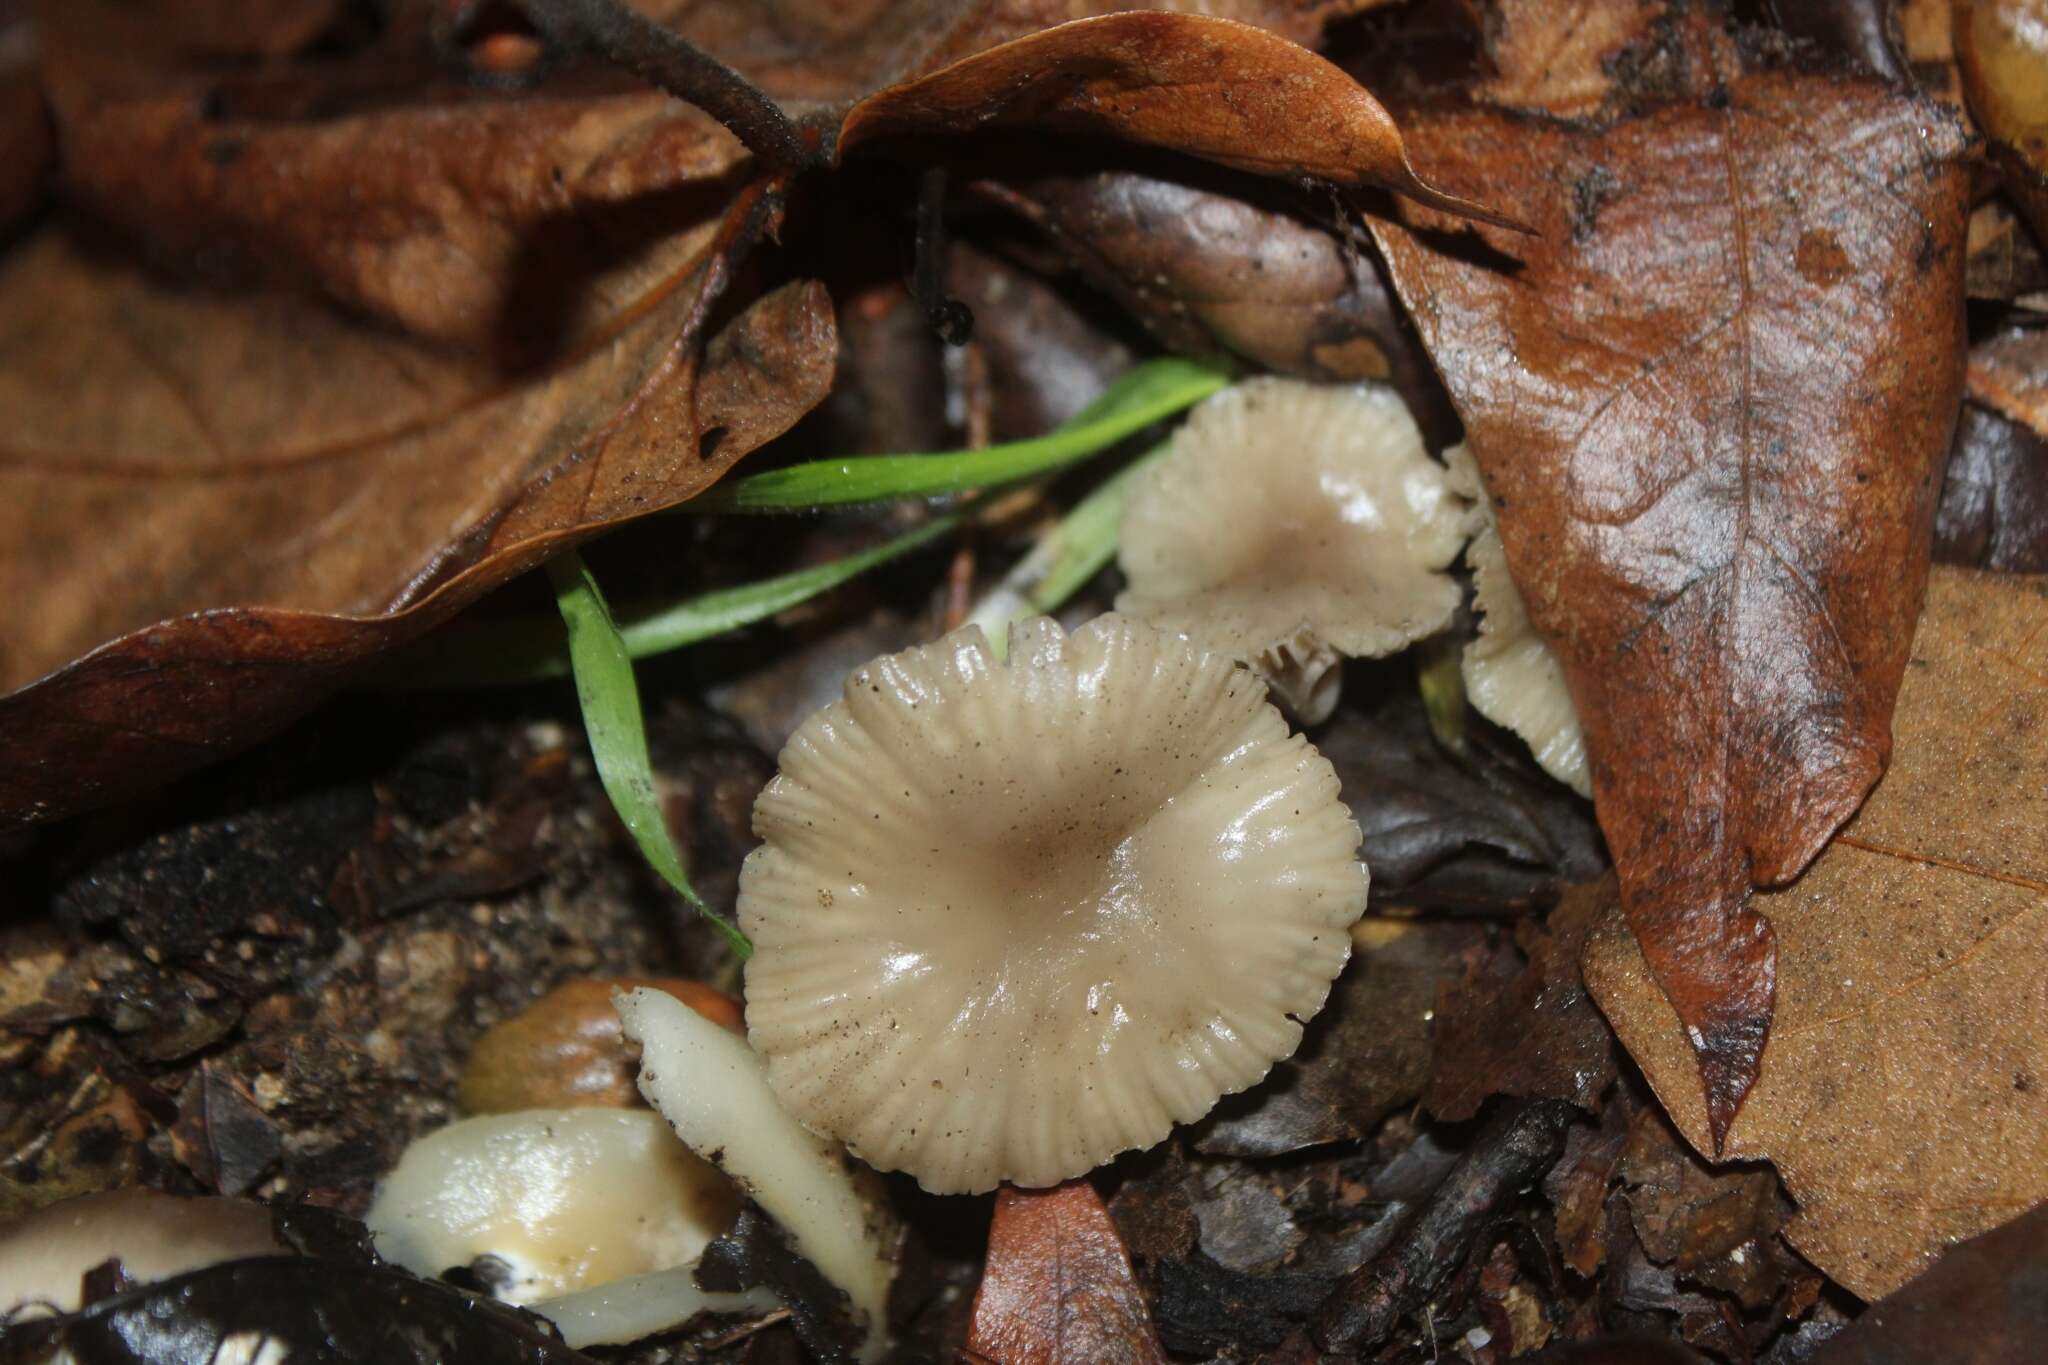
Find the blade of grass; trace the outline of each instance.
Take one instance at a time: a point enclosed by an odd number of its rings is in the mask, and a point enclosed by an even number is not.
[[[1170,447],[1162,442],[1104,481],[1065,515],[973,610],[967,623],[981,625],[998,659],[1006,653],[1009,623],[1021,617],[1054,612],[1108,563],[1116,552],[1125,493],[1130,481],[1140,469],[1162,459]]]
[[[1180,411],[1228,384],[1229,374],[1211,366],[1179,358],[1159,358],[1134,367],[1066,425],[1044,436],[971,451],[916,455],[890,455],[810,462],[720,483],[684,506],[694,512],[797,512],[910,497],[931,497],[998,485],[1037,475],[1096,453],[1151,424]]]
[[[681,857],[663,817],[656,791],[632,660],[595,579],[578,554],[571,550],[548,561],[547,569],[568,636],[569,652],[584,723],[600,779],[615,809],[651,866],[697,911],[719,929],[742,961],[752,954],[752,944],[737,927],[714,913],[690,884]]]
[[[614,617],[629,657],[639,660],[678,649],[766,620],[949,533],[962,522],[965,512],[939,517],[875,547],[801,570],[673,602],[631,609]],[[377,685],[403,690],[508,685],[568,676],[571,662],[564,640],[553,620],[521,619],[493,621],[460,627],[428,639],[378,676]]]

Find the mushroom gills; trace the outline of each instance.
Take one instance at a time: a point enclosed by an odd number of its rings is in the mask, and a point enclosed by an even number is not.
[[[777,1096],[802,1122],[880,1168],[905,1170],[936,1194],[1060,1183],[1200,1117],[1224,1094],[1250,1087],[1294,1047],[1348,956],[1347,930],[1365,907],[1367,877],[1334,771],[1267,701],[1264,686],[1228,659],[1129,617],[1111,613],[1066,634],[1042,616],[1013,625],[1007,657],[999,660],[977,626],[876,661],[850,676],[843,696],[800,726],[754,810],[761,845],[742,866],[738,916],[757,946],[746,970],[750,1035]]]
[[[1167,457],[1135,475],[1126,498],[1117,555],[1128,584],[1116,608],[1247,664],[1267,680],[1279,701],[1305,725],[1325,720],[1336,704],[1342,658],[1387,656],[1449,625],[1460,601],[1460,588],[1447,571],[1471,531],[1470,505],[1425,448],[1421,433],[1396,392],[1382,384],[1322,385],[1270,376],[1243,381],[1203,401],[1175,433]]]

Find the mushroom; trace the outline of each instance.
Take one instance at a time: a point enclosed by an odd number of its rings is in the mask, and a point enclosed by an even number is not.
[[[1003,662],[974,625],[856,670],[839,700],[810,717],[792,738],[754,812],[761,845],[742,866],[738,915],[757,948],[746,969],[749,1035],[785,1108],[878,1167],[908,1171],[934,1193],[1057,1184],[1201,1116],[1224,1094],[1251,1086],[1294,1048],[1349,954],[1347,928],[1364,910],[1368,879],[1333,767],[1289,729],[1255,680],[1226,660],[1129,617],[1108,614],[1066,635],[1046,617],[1015,624]]]
[[[233,1260],[289,1253],[273,1234],[271,1210],[259,1204],[223,1197],[179,1197],[142,1189],[124,1189],[61,1200],[0,1229],[0,1322],[11,1321],[25,1310],[39,1307],[50,1312],[74,1312],[82,1307],[84,1274],[113,1259],[118,1261],[124,1274],[137,1283],[148,1283]]]
[[[1327,386],[1268,376],[1236,384],[1200,404],[1173,437],[1169,456],[1133,479],[1121,525],[1119,562],[1128,584],[1116,607],[1248,664],[1266,678],[1276,697],[1307,725],[1326,718],[1337,702],[1340,658],[1388,655],[1449,625],[1460,600],[1460,588],[1446,572],[1468,535],[1468,506],[1451,490],[1445,469],[1427,455],[1419,430],[1398,395],[1382,385]]]
[[[461,1120],[413,1142],[381,1187],[365,1220],[381,1256],[424,1277],[457,1268],[474,1268],[496,1296],[552,1319],[572,1346],[633,1340],[701,1313],[765,1311],[776,1305],[767,1294],[712,1294],[697,1289],[691,1270],[707,1244],[733,1226],[741,1197],[725,1177],[678,1142],[659,1115],[645,1110],[575,1108],[520,1111]]]
[[[472,1047],[458,1087],[458,1107],[472,1115],[533,1109],[579,1107],[637,1107],[642,1101],[633,1081],[638,1062],[626,1047],[612,997],[614,990],[646,986],[665,990],[725,1027],[745,1030],[740,1002],[703,983],[678,978],[633,977],[570,979],[524,1009],[484,1031]]]
[[[1475,603],[1480,619],[1476,638],[1462,651],[1461,670],[1468,698],[1481,715],[1522,737],[1543,769],[1584,797],[1591,797],[1591,784],[1581,729],[1559,659],[1535,631],[1507,565],[1505,553],[1474,457],[1462,443],[1445,454],[1455,488],[1483,508],[1484,522],[1464,554],[1473,576]]]
[[[682,1141],[716,1165],[786,1233],[796,1250],[846,1296],[857,1325],[865,1332],[861,1361],[879,1360],[887,1345],[887,1296],[893,1273],[897,1228],[873,1174],[852,1166],[838,1146],[805,1130],[779,1103],[766,1078],[761,1058],[741,1039],[660,990],[638,989],[615,997],[625,1036],[641,1045],[640,1090]]]

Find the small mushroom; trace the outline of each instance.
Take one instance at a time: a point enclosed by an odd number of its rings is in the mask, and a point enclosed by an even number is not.
[[[577,1108],[523,1111],[461,1120],[413,1142],[381,1187],[365,1220],[380,1256],[424,1276],[467,1268],[505,1302],[523,1305],[554,1321],[572,1346],[630,1340],[704,1312],[766,1311],[775,1301],[766,1295],[718,1295],[698,1291],[690,1270],[710,1241],[731,1228],[741,1199],[731,1182],[677,1140],[659,1115],[645,1110]],[[650,1320],[649,1299],[660,1309]]]
[[[1458,585],[1446,572],[1468,535],[1468,506],[1453,491],[1400,398],[1383,385],[1327,386],[1268,376],[1234,385],[1203,402],[1175,434],[1168,457],[1137,475],[1127,495],[1118,560],[1129,584],[1116,607],[1248,664],[1266,678],[1278,699],[1305,724],[1323,720],[1337,703],[1340,658],[1389,655],[1449,624],[1461,598]]]
[[[1104,615],[1066,636],[1046,617],[1013,625],[1006,662],[996,659],[978,626],[874,662],[850,676],[842,699],[810,717],[791,740],[754,812],[761,846],[742,867],[738,916],[757,946],[746,972],[750,1037],[785,1108],[878,1167],[909,1171],[931,1192],[982,1192],[1001,1182],[1047,1187],[1164,1137],[1291,1054],[1349,954],[1348,926],[1364,911],[1368,879],[1334,771],[1269,705],[1258,682],[1229,662],[1127,616]]]
[[[615,997],[626,1036],[642,1046],[639,1088],[682,1141],[713,1163],[778,1224],[797,1251],[843,1294],[864,1339],[857,1358],[868,1363],[883,1356],[888,1344],[887,1302],[899,1229],[874,1175],[847,1160],[839,1146],[805,1130],[779,1103],[768,1082],[761,1058],[741,1039],[661,991],[642,988]]]
[[[1475,604],[1480,617],[1477,638],[1465,647],[1460,665],[1468,699],[1480,714],[1523,738],[1543,769],[1584,797],[1591,797],[1591,785],[1581,729],[1559,659],[1533,628],[1522,598],[1511,576],[1476,462],[1463,444],[1445,454],[1455,487],[1484,508],[1485,523],[1466,550],[1466,562],[1473,575]]]
[[[645,986],[665,990],[722,1025],[743,1031],[743,1017],[739,1001],[703,983],[675,978],[619,977],[605,979],[579,978],[563,983],[520,1012],[485,1030],[471,1050],[460,1081],[457,1101],[466,1114],[502,1113],[528,1109],[579,1107],[636,1107],[642,1102],[633,1080],[638,1064],[623,1040],[619,1018],[612,1001],[613,990]]]
[[[84,1275],[110,1260],[118,1261],[124,1275],[139,1285],[242,1258],[288,1254],[273,1234],[270,1209],[244,1200],[216,1197],[179,1197],[142,1189],[125,1189],[61,1200],[0,1229],[0,1323],[26,1311],[73,1312],[82,1306]]]

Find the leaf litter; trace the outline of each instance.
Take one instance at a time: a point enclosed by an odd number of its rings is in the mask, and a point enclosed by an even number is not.
[[[1930,516],[1960,387],[1960,331],[1909,327],[1961,298],[1962,200],[1945,127],[1917,147],[1889,134],[1932,106],[1847,74],[1856,65],[1898,76],[1875,6],[1853,4],[1721,29],[1718,11],[1624,0],[1573,8],[1491,3],[1466,7],[1480,21],[1392,9],[1334,29],[1331,56],[1360,71],[1382,36],[1444,34],[1484,66],[1454,78],[1486,103],[1450,114],[1426,103],[1393,108],[1405,145],[1433,184],[1546,229],[1541,241],[1376,201],[1392,292],[1325,187],[1260,181],[1114,144],[1165,127],[1201,155],[1318,167],[1329,145],[1285,100],[1328,78],[1262,39],[1150,14],[1079,30],[1118,35],[1099,56],[1070,34],[1031,35],[1092,7],[874,5],[856,19],[830,5],[781,6],[773,26],[692,5],[661,16],[761,81],[785,110],[819,127],[888,81],[908,78],[838,174],[870,178],[885,205],[908,182],[895,160],[937,150],[952,165],[955,253],[948,284],[1003,343],[948,349],[919,333],[929,300],[890,277],[843,269],[890,221],[856,233],[818,268],[798,315],[827,357],[813,395],[790,403],[795,458],[988,439],[993,412],[1032,437],[1074,412],[1113,376],[1107,357],[1167,349],[1336,379],[1385,371],[1455,434],[1489,430],[1482,336],[1432,331],[1432,308],[1468,307],[1473,287],[1513,303],[1497,334],[1527,340],[1571,322],[1598,323],[1559,339],[1535,403],[1525,394],[1494,456],[1538,467],[1555,413],[1606,387],[1621,394],[1597,419],[1639,433],[1643,468],[1579,462],[1555,488],[1501,486],[1502,516],[1612,543],[1637,530],[1686,573],[1717,543],[1714,457],[1666,487],[1653,460],[1745,410],[1681,363],[1652,371],[1631,389],[1614,355],[1648,354],[1645,338],[1713,295],[1702,282],[1725,262],[1751,266],[1793,303],[1759,308],[1766,361],[1842,337],[1846,319],[1876,315],[1875,336],[1922,387],[1892,385],[1881,468],[1847,468],[1841,497],[1787,477],[1795,452],[1770,450],[1759,507],[1791,507],[1794,560],[1823,590],[1854,659],[1846,672],[1789,672],[1817,706],[1862,708],[1839,733],[1818,732],[1812,754],[1860,755],[1873,776],[1887,726],[1883,655],[1917,609],[1914,535]],[[1097,1175],[1064,1241],[1099,1266],[1109,1293],[1042,1293],[1031,1255],[985,1255],[983,1206],[895,1192],[913,1211],[896,1315],[904,1342],[935,1356],[1003,1341],[1309,1362],[1342,1345],[1389,1358],[1802,1360],[1858,1313],[1812,1226],[1871,1215],[1866,1189],[1815,1196],[1739,1147],[1777,1099],[1782,1046],[1809,985],[1789,903],[1846,853],[1754,904],[1780,921],[1779,1036],[1715,1166],[1695,1057],[1679,1027],[1613,1019],[1677,1126],[1623,1060],[1578,979],[1579,942],[1595,927],[1590,981],[1601,952],[1638,952],[1586,808],[1536,773],[1513,739],[1380,676],[1314,738],[1345,772],[1346,797],[1367,829],[1381,916],[1307,1047],[1213,1121]],[[56,1191],[166,1181],[351,1206],[389,1160],[381,1154],[433,1121],[459,1073],[462,1049],[491,1020],[576,970],[716,972],[723,949],[704,925],[677,923],[627,834],[586,815],[604,810],[580,748],[536,692],[493,702],[472,738],[421,764],[350,758],[348,771],[383,770],[375,790],[285,803],[247,825],[163,806],[164,837],[142,856],[97,863],[65,838],[35,846],[28,886],[64,881],[73,927],[54,935],[33,927],[6,940],[8,1193],[36,1204]],[[177,252],[213,233],[229,275],[188,284],[158,271],[139,277],[222,312],[255,300],[293,320],[282,332],[361,327],[426,373],[497,390],[546,372],[551,341],[573,349],[608,326],[636,271],[701,241],[752,183],[777,244],[727,258],[723,301],[700,310],[686,353],[805,276],[813,230],[729,137],[687,107],[570,61],[541,39],[421,24],[403,5],[380,33],[313,2],[211,43],[263,53],[232,80],[158,36],[75,65],[59,114],[93,163],[67,165],[77,196]],[[928,555],[789,611],[690,661],[652,660],[641,668],[649,703],[739,669],[715,694],[744,716],[752,741],[672,703],[649,712],[653,816],[673,834],[681,866],[715,906],[729,905],[747,809],[773,751],[816,690],[811,674],[865,621],[905,641],[962,610],[1018,540],[1052,523],[1077,478],[957,526],[910,509],[881,513],[867,530],[806,530],[782,559],[732,535],[643,528],[596,558],[700,590],[697,556],[714,584],[836,563],[835,553],[943,536],[955,547],[943,604]],[[1978,350],[1943,494],[1937,556],[2014,568],[2037,540],[2038,431],[2029,427],[2025,226],[1994,200],[1970,220],[1968,289]],[[279,723],[426,619],[347,634],[311,673],[291,647],[267,701],[260,682],[239,688],[233,735],[153,671],[163,654],[129,655],[92,718],[133,714],[133,679],[147,680],[190,750],[127,768],[136,737],[105,735],[113,760],[73,804],[152,782]],[[1715,216],[1730,196],[1709,183],[1710,157],[1672,192],[1638,183],[1677,147],[1776,109],[1782,128],[1841,131],[1834,159],[1856,162],[1859,188],[1761,133],[1735,149],[1780,192],[1758,207],[1746,259]],[[1159,123],[1173,99],[1124,88],[1143,35],[1177,34],[1183,75],[1203,64],[1285,78],[1229,116]],[[714,1358],[786,1361],[828,1335],[773,1315],[730,1332],[619,1353],[647,1363],[702,1349]],[[533,227],[602,285],[523,312],[514,242]],[[251,188],[292,165],[379,212],[334,215],[332,237]],[[1840,422],[1815,433],[1827,399],[1751,385],[1750,416],[1804,442],[1855,442]],[[1018,60],[976,50],[1019,37],[1071,64],[1048,76],[1041,105],[988,86]],[[1598,814],[1619,854],[1623,901],[1645,884],[1641,811],[1602,789]],[[1653,630],[1600,668],[1615,689],[1661,678],[1671,699],[1696,695],[1698,667],[1637,668]],[[1596,641],[1642,607],[1626,583],[1576,597],[1559,609]],[[1964,96],[1913,5],[1905,23],[1912,74],[1961,109]],[[1848,763],[1810,808],[1764,813],[1802,827],[1814,848],[1858,794]],[[1328,19],[1365,7],[1247,4],[1229,11],[1311,42]],[[1628,481],[1659,490],[1667,527],[1584,516]],[[1998,1287],[2025,1283],[2027,1257],[2009,1236],[1969,1272],[1988,1313]],[[1738,772],[1716,819],[1738,834],[1781,780]],[[407,600],[427,600],[479,564],[476,544],[434,559]],[[61,232],[92,269],[122,271],[124,245],[99,233]],[[1402,238],[1456,286],[1419,302],[1401,263]],[[787,385],[770,370],[742,371],[734,412],[771,407]],[[545,184],[567,128],[599,150],[557,186]],[[1856,337],[1822,352],[1845,376],[1882,372]],[[1025,144],[1047,127],[1122,124],[1052,152]],[[1633,960],[1646,1018],[1671,1009],[1671,984]],[[905,105],[929,99],[942,138],[898,136]],[[1704,899],[1738,924],[1754,866]],[[371,164],[420,139],[417,181]],[[1583,585],[1571,560],[1537,561],[1536,582]],[[28,715],[38,733],[75,689],[50,690]],[[1788,331],[1778,314],[1804,307],[1836,333]],[[714,462],[734,433],[704,424],[696,454]],[[1665,831],[1651,855],[1697,856],[1689,834]],[[997,1239],[1014,1251],[1030,1217],[997,1215]],[[1068,358],[1032,374],[1035,331]],[[1908,1319],[1867,1312],[1881,1350]],[[1374,89],[1415,92],[1431,80],[1424,66]],[[159,176],[125,211],[120,176]],[[1081,585],[1081,612],[1114,596],[1115,582]],[[289,753],[223,771],[225,791]],[[642,231],[688,201],[680,235]],[[432,200],[437,183],[470,185],[469,204]],[[787,1297],[826,1301],[783,1265]],[[1696,259],[1644,248],[1663,231]],[[1952,1335],[1958,1300],[1925,1311]],[[242,847],[277,834],[270,867]],[[774,685],[758,664],[805,664]],[[1433,392],[1425,356],[1445,375],[1450,399]],[[554,921],[569,928],[559,961],[549,948]],[[290,289],[342,302],[328,315]]]

